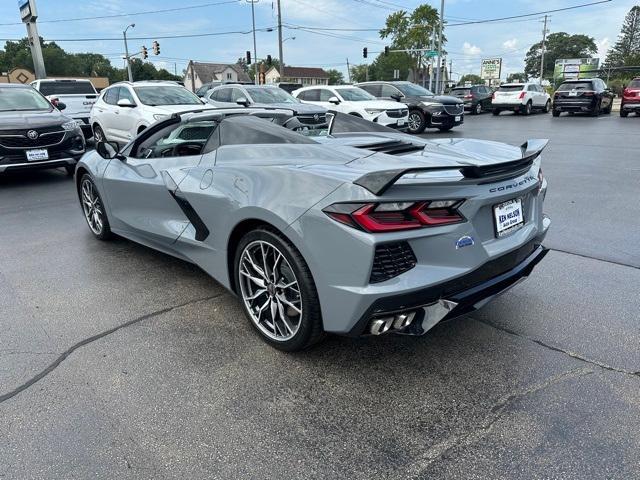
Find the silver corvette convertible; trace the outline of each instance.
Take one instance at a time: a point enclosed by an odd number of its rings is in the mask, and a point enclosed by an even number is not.
[[[237,296],[251,324],[268,343],[283,350],[298,350],[314,344],[328,332],[355,336],[391,333],[423,334],[440,321],[473,311],[528,276],[548,251],[541,245],[551,221],[542,211],[547,184],[542,174],[540,154],[547,141],[530,139],[520,146],[470,139],[428,140],[409,136],[353,116],[334,114],[329,130],[317,135],[304,135],[280,126],[293,116],[287,110],[229,109],[185,112],[153,125],[120,150],[111,143],[100,143],[79,162],[75,177],[80,204],[90,229],[98,239],[108,239],[113,233],[198,265]]]

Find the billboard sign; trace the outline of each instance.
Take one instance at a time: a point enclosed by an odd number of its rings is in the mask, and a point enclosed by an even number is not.
[[[489,59],[481,59],[481,72],[480,77],[484,80],[496,80],[500,78],[501,74],[502,58],[491,58]]]
[[[583,58],[579,59],[557,59],[555,63],[554,72],[554,79],[560,80],[569,79],[575,79],[590,78],[596,75],[599,68],[599,58]]]
[[[37,13],[35,4],[35,0],[18,0],[18,2],[20,13],[21,21],[28,22],[37,18]]]

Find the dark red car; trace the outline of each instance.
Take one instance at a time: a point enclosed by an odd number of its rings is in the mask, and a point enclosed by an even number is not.
[[[634,112],[640,116],[640,76],[632,80],[626,87],[623,92],[620,110],[620,117],[626,117],[630,112]]]

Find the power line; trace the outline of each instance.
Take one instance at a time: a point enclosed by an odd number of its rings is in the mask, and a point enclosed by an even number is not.
[[[53,23],[70,22],[103,19],[124,17],[144,15],[181,11],[208,7],[229,4],[236,4],[241,3],[241,0],[226,0],[219,2],[211,2],[203,4],[189,6],[155,10],[144,11],[129,13],[115,14],[87,17],[81,17],[62,19],[42,20],[38,20],[38,23]],[[22,25],[21,21],[20,23],[0,23],[0,26]]]

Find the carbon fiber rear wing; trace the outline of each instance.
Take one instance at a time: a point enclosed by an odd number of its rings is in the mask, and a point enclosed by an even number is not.
[[[413,173],[452,170],[458,170],[465,178],[474,179],[486,179],[493,182],[515,177],[528,171],[533,161],[537,158],[548,143],[548,139],[530,139],[521,145],[522,158],[512,161],[482,166],[463,165],[459,166],[433,167],[418,167],[377,171],[366,174],[356,179],[353,183],[366,189],[375,195],[380,196],[401,178],[405,175]]]

